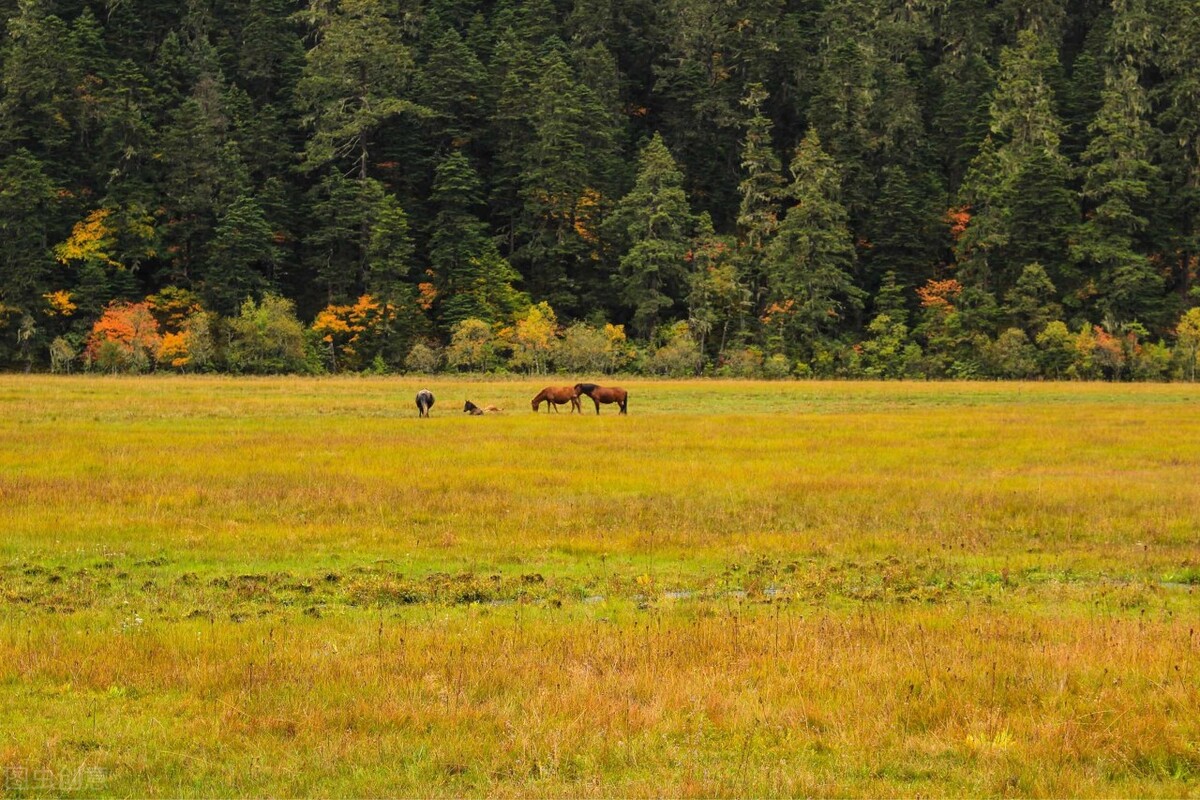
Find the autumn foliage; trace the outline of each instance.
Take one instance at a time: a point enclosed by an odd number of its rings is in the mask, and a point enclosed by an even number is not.
[[[916,291],[922,308],[948,313],[954,311],[953,301],[963,292],[963,286],[955,279],[936,280],[932,279]]]
[[[85,359],[108,371],[144,371],[150,368],[162,342],[157,322],[148,303],[131,303],[115,302],[110,304],[93,326],[85,347]]]
[[[351,369],[361,369],[368,365],[379,349],[396,314],[395,308],[368,295],[363,295],[353,304],[347,305],[331,304],[319,312],[311,328],[318,335],[325,346],[332,370]]]

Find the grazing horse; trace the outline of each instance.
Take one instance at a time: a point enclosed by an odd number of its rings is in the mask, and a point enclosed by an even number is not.
[[[487,413],[501,413],[502,409],[493,405],[489,405],[482,408],[476,405],[472,401],[468,400],[464,404],[463,412],[475,416],[483,415]]]
[[[419,413],[419,417],[430,417],[430,410],[434,404],[435,400],[433,395],[428,389],[421,389],[416,396],[416,403]]]
[[[546,387],[534,397],[531,404],[534,412],[538,412],[541,403],[546,401],[548,413],[552,406],[557,414],[557,406],[570,402],[573,412],[577,411],[582,413],[577,389],[573,387]]]
[[[584,394],[594,400],[596,413],[600,414],[600,404],[618,403],[620,414],[627,414],[628,392],[620,387],[604,387],[588,383],[575,384],[574,390],[577,395]]]

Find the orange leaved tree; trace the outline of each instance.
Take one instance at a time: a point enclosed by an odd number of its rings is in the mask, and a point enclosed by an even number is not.
[[[141,372],[150,368],[161,344],[158,324],[147,303],[112,302],[94,325],[88,337],[84,357],[88,363],[108,372]]]

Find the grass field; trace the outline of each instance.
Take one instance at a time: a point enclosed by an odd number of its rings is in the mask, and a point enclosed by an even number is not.
[[[630,414],[531,414],[528,399],[546,382],[395,379],[63,378],[0,376],[0,796],[440,795],[539,796],[987,795],[1200,796],[1200,394],[1190,385],[628,382]],[[417,420],[411,397],[425,384],[439,397],[432,420]],[[464,399],[504,406],[506,414],[475,419],[459,414]]]

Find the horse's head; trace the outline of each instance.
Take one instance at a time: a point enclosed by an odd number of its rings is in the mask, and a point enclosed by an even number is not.
[[[597,385],[589,383],[579,383],[574,386],[574,395],[576,398],[583,394],[590,395],[597,387]]]
[[[464,403],[463,412],[468,413],[476,409],[475,403],[474,405],[472,401],[468,400]]]

